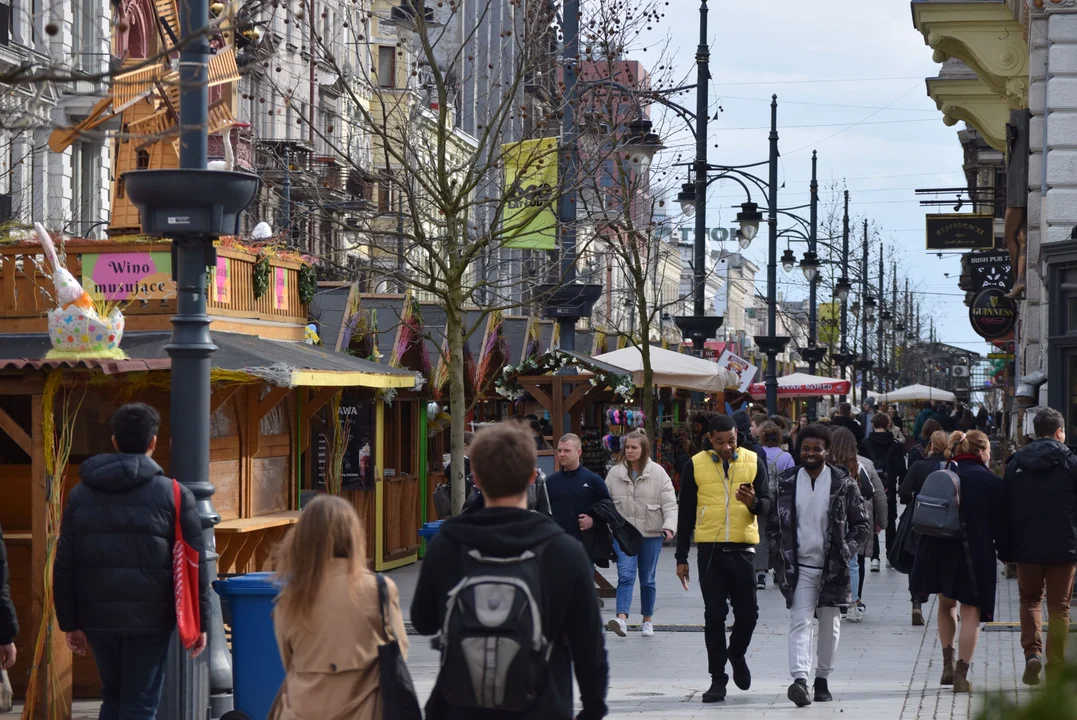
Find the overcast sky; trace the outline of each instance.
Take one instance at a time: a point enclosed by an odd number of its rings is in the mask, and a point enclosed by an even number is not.
[[[770,95],[777,94],[781,160],[779,204],[784,207],[808,203],[811,151],[818,149],[820,183],[845,182],[851,194],[851,215],[870,218],[881,230],[881,238],[897,247],[900,278],[909,273],[925,314],[934,316],[940,340],[983,353],[990,349],[972,330],[957,282],[961,267],[958,257],[941,259],[925,251],[925,212],[953,212],[951,205],[937,210],[921,208],[913,189],[964,186],[962,150],[956,134],[963,124],[947,128],[926,90],[924,79],[939,72],[920,33],[914,29],[908,0],[827,0],[820,2],[773,0],[763,3],[711,0],[709,18],[712,78],[710,90],[712,114],[721,106],[718,122],[711,120],[710,162],[733,165],[767,160]],[[677,75],[694,80],[694,57],[698,34],[698,0],[669,0],[664,26],[656,26],[650,50],[631,54],[647,63],[654,62],[664,38],[669,37]],[[708,226],[729,226],[744,193],[737,185],[712,186],[708,199]],[[793,298],[807,293],[802,279],[786,275],[778,265],[779,288]],[[745,255],[762,267],[767,263],[766,226]],[[691,158],[690,137],[671,135],[672,125],[665,126],[671,145],[689,146],[683,160]],[[678,101],[694,109],[694,93],[679,96]],[[765,292],[765,269],[759,277],[758,291]],[[799,258],[805,248],[802,244],[793,246]],[[859,241],[852,246],[859,258]]]

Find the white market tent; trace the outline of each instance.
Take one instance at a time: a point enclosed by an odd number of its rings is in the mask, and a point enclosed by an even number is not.
[[[806,373],[794,373],[777,378],[779,397],[797,398],[802,397],[814,397],[846,394],[850,392],[850,382],[846,380],[811,375]],[[755,397],[765,397],[766,390],[764,382],[757,382],[749,386],[748,392]]]
[[[734,374],[722,369],[714,362],[650,345],[650,361],[653,373],[653,381],[656,386],[674,387],[703,392],[720,392],[729,387],[736,387],[738,380]],[[593,357],[594,360],[631,371],[633,382],[637,386],[643,386],[643,365],[641,351],[633,345],[622,349]]]
[[[915,384],[877,396],[876,399],[881,402],[908,402],[923,401],[956,402],[956,396],[950,392],[921,384]]]

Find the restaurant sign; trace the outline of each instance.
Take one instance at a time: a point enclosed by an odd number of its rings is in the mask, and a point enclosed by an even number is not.
[[[931,250],[979,249],[991,249],[995,246],[994,235],[994,217],[990,215],[956,214],[927,214],[926,219],[926,249]]]
[[[1007,297],[1004,289],[997,287],[985,287],[976,294],[969,310],[969,318],[974,330],[983,338],[989,340],[996,340],[1008,336],[1013,330],[1016,322],[1017,310],[1015,301]]]

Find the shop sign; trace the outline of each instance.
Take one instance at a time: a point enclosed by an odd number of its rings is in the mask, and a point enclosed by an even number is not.
[[[342,463],[342,489],[357,489],[372,488],[374,484],[374,398],[349,391],[343,391],[337,421],[343,427],[347,421],[349,434],[346,440],[346,449]],[[324,485],[328,460],[328,435],[323,431],[318,436],[316,465],[317,481]]]
[[[1011,352],[993,352],[987,354],[987,360],[994,360],[1011,361],[1015,359],[1015,354]]]
[[[994,234],[994,217],[990,215],[952,214],[928,214],[926,218],[926,246],[928,250],[983,249],[991,249],[995,247]]]
[[[165,299],[176,297],[176,285],[172,278],[171,252],[127,252],[123,253],[87,253],[82,255],[82,283],[85,290],[92,296],[112,302]]]
[[[993,251],[981,253],[969,253],[967,257],[973,292],[977,292],[988,287],[998,287],[1008,291],[1012,286],[1012,266],[1009,253],[1005,251]]]
[[[970,322],[977,333],[985,339],[992,340],[1005,337],[1013,331],[1016,322],[1017,310],[1015,301],[1006,297],[1004,289],[997,287],[986,287],[979,291],[975,296],[969,310]]]

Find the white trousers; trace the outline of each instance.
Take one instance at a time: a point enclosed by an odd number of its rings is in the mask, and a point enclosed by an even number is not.
[[[840,610],[836,607],[817,607],[821,587],[822,569],[801,567],[792,603],[788,647],[789,669],[793,679],[809,679],[812,661],[813,639],[815,633],[814,616],[818,613],[818,661],[815,671],[815,677],[827,678],[832,669],[840,634]]]

